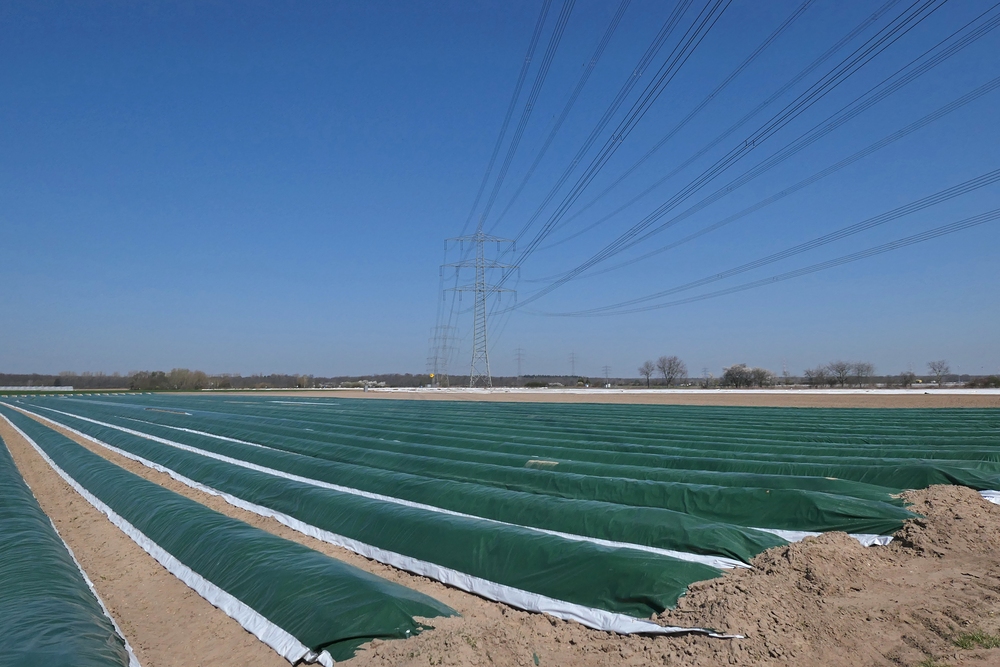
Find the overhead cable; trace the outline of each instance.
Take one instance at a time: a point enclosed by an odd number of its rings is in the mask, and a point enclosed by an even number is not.
[[[518,147],[559,45],[576,0],[564,0],[563,5],[539,68],[536,73],[535,80],[524,106],[519,122],[512,137],[503,163],[498,173],[492,190],[481,215],[478,227],[482,227],[492,209]]]
[[[516,261],[521,261],[532,253],[540,242],[582,193],[619,147],[684,65],[729,5],[732,0],[717,0],[706,5],[661,66],[657,74],[606,141],[603,147],[591,161],[590,165],[551,215],[542,228],[520,253]],[[532,218],[523,228],[521,234],[525,233]]]
[[[618,311],[579,316],[605,316],[635,313],[677,306],[745,291],[814,273],[896,250],[901,248],[930,240],[1000,219],[1000,209],[994,209],[987,212],[867,249],[755,281],[732,287],[682,299]],[[536,313],[539,314],[565,316],[578,316],[571,313]]]
[[[582,73],[562,110],[521,182],[515,190],[507,204],[490,229],[490,232],[501,222],[515,202],[534,173],[571,111],[599,61],[618,26],[631,0],[622,0],[598,43],[592,56],[584,68]]]
[[[730,224],[770,205],[852,164],[934,122],[1000,87],[1000,77],[996,77],[963,96],[845,158],[778,192],[714,223],[661,247],[615,265],[583,274],[580,279],[589,278],[612,272],[678,247]],[[541,280],[528,280],[525,282],[541,282]],[[555,277],[549,277],[545,282]]]
[[[694,281],[690,281],[681,285],[644,296],[579,312],[590,314],[615,310],[658,299],[732,277],[794,256],[877,227],[892,221],[977,190],[1000,181],[1000,169],[995,169],[984,174],[909,203],[802,243],[790,247],[780,251]]]
[[[673,32],[684,13],[693,0],[680,0],[641,57],[629,76],[584,142],[531,217],[526,222],[514,239],[519,240],[526,232],[543,211],[584,157],[598,137],[617,112],[664,43]]]
[[[501,147],[518,99],[545,22],[552,0],[543,0],[539,15],[510,101],[496,142],[471,210],[460,235],[464,235],[475,214],[488,181],[491,172]]]
[[[681,213],[663,223],[622,248],[614,254],[642,242],[700,211],[773,168],[854,118],[1000,26],[1000,2],[948,36],[867,91],[849,104],[737,178],[718,189]],[[619,264],[615,268],[626,266],[659,253],[657,250]],[[991,12],[992,17],[969,30],[975,24]],[[657,218],[662,217],[669,209],[659,210],[655,212]],[[993,88],[989,83],[981,89],[984,94]]]
[[[654,222],[769,138],[835,88],[938,9],[945,0],[917,0],[901,15],[897,17],[844,60],[747,138],[692,181],[673,197],[590,258],[518,305],[523,306],[545,295],[605,259],[647,238],[651,233],[644,233]],[[530,254],[531,247],[519,257],[517,263],[522,266],[526,253]],[[541,241],[543,230],[535,240]]]
[[[795,22],[815,0],[804,0],[770,35],[683,118],[677,123],[641,157],[608,186],[574,213],[568,216],[553,228],[553,232],[561,228],[587,211],[596,203],[623,182],[677,134],[710,103],[724,91],[726,87],[763,53],[771,44]],[[551,244],[556,245],[566,240]]]
[[[651,193],[664,183],[681,172],[702,156],[727,138],[751,119],[786,93],[855,38],[897,4],[901,0],[889,0],[875,12],[867,16],[864,20],[816,59],[763,101],[687,159],[630,200],[605,216],[568,236],[538,249],[542,250],[559,245],[590,231],[633,205]],[[577,218],[576,213],[565,221]]]

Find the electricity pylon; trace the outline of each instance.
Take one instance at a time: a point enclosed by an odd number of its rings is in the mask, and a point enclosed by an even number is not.
[[[514,241],[484,234],[481,223],[474,235],[448,239],[445,246],[446,254],[448,242],[457,243],[463,256],[467,245],[471,246],[475,256],[442,266],[456,269],[456,275],[460,275],[463,269],[474,269],[473,283],[450,288],[449,291],[474,292],[473,323],[473,347],[470,371],[470,387],[476,387],[480,382],[492,389],[492,379],[490,371],[488,353],[488,320],[487,305],[491,296],[514,291],[489,282],[488,275],[496,270],[511,271],[517,266],[501,263],[494,258],[487,258],[486,244],[495,244],[497,257],[514,250]]]

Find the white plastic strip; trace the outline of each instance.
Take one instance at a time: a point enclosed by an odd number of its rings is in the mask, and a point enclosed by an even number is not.
[[[59,533],[54,523],[50,518],[50,523],[72,559],[82,576],[86,584],[96,599],[104,614],[111,622],[115,631],[123,641],[124,645],[129,657],[129,667],[141,667],[140,663],[135,655],[129,642],[114,618],[110,613],[91,580],[76,557],[72,550]]]
[[[167,474],[187,486],[220,497],[235,506],[261,516],[272,518],[297,531],[379,562],[432,579],[476,595],[529,611],[547,614],[565,620],[572,620],[594,629],[622,634],[668,634],[699,633],[718,638],[742,638],[742,636],[721,634],[702,628],[686,628],[660,625],[623,614],[587,607],[508,586],[370,545],[311,525],[272,509],[252,503],[192,480],[166,467],[121,449],[40,415],[36,415],[45,422],[56,425],[89,441],[153,469]]]
[[[318,662],[325,667],[333,667],[333,659],[325,650],[317,655],[293,636],[224,590],[189,568],[135,527],[83,487],[51,459],[38,444],[4,415],[0,415],[42,458],[68,484],[89,503],[108,517],[111,522],[175,576],[216,607],[238,622],[244,628],[293,664],[299,661]]]
[[[985,490],[979,492],[982,497],[992,503],[1000,505],[1000,491],[994,490]]]
[[[612,548],[623,548],[647,552],[680,560],[699,563],[722,569],[750,567],[741,561],[723,556],[702,555],[630,543],[625,543],[506,522],[467,514],[434,506],[352,488],[304,477],[219,454],[143,432],[77,415],[42,407],[46,410],[133,435],[185,451],[274,476],[330,490],[407,507],[479,521],[522,528],[528,530],[555,536],[572,541],[593,543]],[[266,446],[208,433],[175,427],[169,428],[284,453],[290,453]]]
[[[789,542],[798,542],[808,537],[814,537],[824,534],[821,532],[788,530],[777,529],[755,528],[758,530],[776,535]],[[890,535],[866,534],[847,534],[852,538],[856,540],[864,546],[887,546],[894,538]]]

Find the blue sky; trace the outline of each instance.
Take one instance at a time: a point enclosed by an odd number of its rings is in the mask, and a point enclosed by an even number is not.
[[[460,233],[486,168],[541,5],[537,2],[4,3],[0,11],[0,370],[7,372],[200,368],[210,372],[348,374],[423,371],[438,302],[443,239]],[[719,272],[886,211],[1000,167],[999,90],[995,90],[867,157],[714,233],[627,268],[573,281],[493,324],[493,372],[513,373],[515,347],[524,349],[524,373],[569,373],[572,351],[578,373],[632,376],[643,359],[677,353],[695,376],[739,361],[792,372],[837,358],[872,360],[879,372],[924,371],[928,360],[945,358],[961,373],[1000,372],[999,221],[838,268],[742,293],[642,313],[582,318],[548,316],[625,301]],[[513,237],[537,208],[631,72],[673,4],[633,0],[575,107],[523,193],[503,219],[496,221],[565,102],[618,3],[578,1],[487,227]],[[850,155],[1000,75],[1000,30],[995,30],[786,161],[651,240],[597,267],[610,266],[710,225]],[[546,240],[544,246],[592,223],[656,182],[777,89],[871,13],[873,3],[817,0],[691,122],[621,185]],[[734,1],[579,200],[573,213],[612,182],[695,106],[802,3]],[[584,235],[525,258],[516,285],[520,301],[546,283],[535,281],[576,267],[673,195],[909,5],[901,1],[882,19],[709,153],[626,210]],[[984,2],[952,0],[688,201],[688,206],[786,145],[987,9]],[[735,285],[878,245],[1000,206],[1000,186],[994,184],[815,250],[704,288],[701,292]],[[554,0],[512,124],[516,123],[563,2]],[[470,313],[456,318],[462,340],[451,366],[459,373],[467,368]],[[613,127],[650,78],[646,74],[608,128]],[[653,61],[655,70],[680,37],[677,33]],[[697,0],[681,22],[689,22],[705,2]]]

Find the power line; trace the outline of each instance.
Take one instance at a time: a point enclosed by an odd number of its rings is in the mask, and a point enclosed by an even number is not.
[[[992,80],[933,112],[826,168],[736,213],[661,247],[615,265],[587,273],[579,278],[590,278],[618,270],[680,246],[742,218],[784,198],[836,172],[947,115],[986,94],[1000,87],[1000,76]],[[531,279],[525,282],[536,282]],[[554,279],[551,277],[542,281]]]
[[[550,132],[531,165],[505,207],[492,226],[491,231],[502,221],[513,205],[534,173],[571,111],[599,61],[618,26],[631,0],[622,0],[582,73]]]
[[[821,98],[940,7],[944,0],[917,0],[902,14],[894,19],[806,90],[761,126],[747,138],[692,181],[673,197],[596,254],[552,283],[521,302],[521,306],[536,300],[597,263],[627,247],[656,220],[748,153]],[[527,251],[523,251],[518,262],[523,263]],[[920,2],[924,3],[913,9]]]
[[[668,180],[678,174],[710,150],[722,142],[765,108],[768,107],[878,20],[901,0],[889,0],[883,6],[870,15],[832,46],[768,97],[682,163],[620,207],[580,230],[563,239],[539,249],[546,249],[573,239],[589,231],[635,204]]]
[[[707,95],[682,119],[676,124],[650,149],[607,187],[573,214],[567,217],[553,228],[553,233],[568,224],[588,210],[596,203],[614,189],[658,151],[681,130],[711,102],[787,29],[796,21],[815,0],[805,0],[766,39]],[[549,246],[554,246],[569,239],[564,239]]]
[[[546,19],[552,0],[543,0],[539,15],[510,101],[496,142],[470,213],[463,227],[460,235],[464,235],[475,214],[501,146],[518,99]]]
[[[627,98],[643,73],[665,42],[673,32],[692,0],[681,0],[668,17],[633,69],[632,73],[621,87],[584,142],[532,216],[527,220],[515,239],[522,237],[561,188],[578,164],[582,160],[593,144]]]
[[[519,262],[534,252],[538,245],[589,185],[680,70],[729,5],[732,0],[716,0],[704,7],[661,66],[657,74],[611,134],[585,171],[536,235],[521,252]],[[525,226],[516,238],[520,239],[534,219],[534,216]]]
[[[768,158],[759,163],[739,177],[674,217],[611,253],[616,254],[646,240],[696,213],[783,162],[865,111],[1000,26],[1000,13],[962,35],[971,26],[988,14],[1000,7],[998,3],[951,34],[867,91],[839,111],[830,116]],[[669,209],[656,211],[654,220],[663,217]],[[925,61],[915,66],[920,59],[927,57]],[[938,54],[929,55],[940,48]]]
[[[635,313],[677,306],[745,291],[814,273],[864,259],[984,224],[1000,218],[1000,209],[995,209],[990,211],[900,239],[861,251],[845,255],[829,260],[748,283],[683,299],[613,312],[599,313],[590,316],[605,316]],[[563,314],[535,313],[558,316]],[[564,316],[576,316],[571,313]]]
[[[699,287],[768,265],[868,230],[892,221],[977,190],[1000,181],[1000,169],[996,169],[979,176],[896,208],[813,239],[712,275],[652,294],[605,306],[580,311],[576,314],[592,314],[615,310],[660,298]]]
[[[904,15],[898,17],[854,52],[739,145],[696,178],[674,196],[590,258],[520,303],[519,307],[538,299],[605,259],[648,238],[674,222],[665,223],[653,231],[646,231],[654,222],[747,154],[820,99],[938,9],[942,0],[927,0],[914,11],[915,2]],[[760,174],[861,112],[942,60],[932,59],[867,100],[854,104],[827,126],[817,128],[737,179],[739,186]],[[732,183],[704,201],[706,205],[727,194],[734,188]],[[861,99],[890,80],[894,74],[857,99]],[[518,262],[523,262],[523,252]]]
[[[491,211],[522,137],[562,37],[576,0],[564,0],[563,6],[558,18],[533,84],[513,136],[506,155],[491,192],[480,218],[479,227],[483,225]]]

